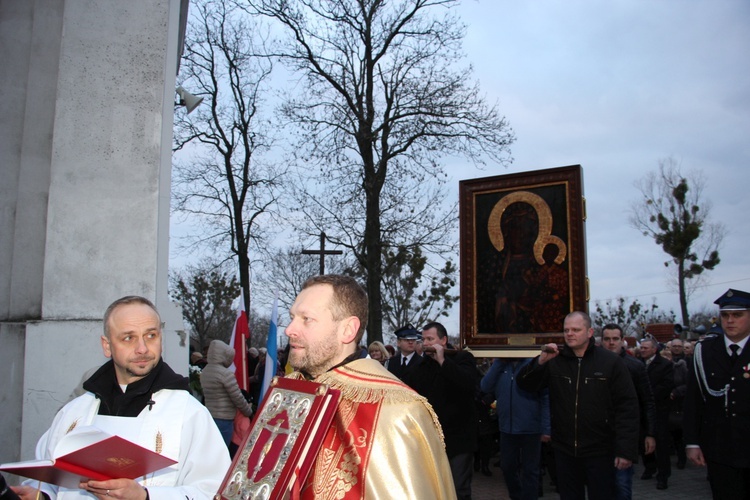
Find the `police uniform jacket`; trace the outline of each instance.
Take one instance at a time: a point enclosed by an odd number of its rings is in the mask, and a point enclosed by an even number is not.
[[[638,453],[639,431],[639,405],[635,389],[629,372],[618,355],[595,345],[592,337],[584,354],[580,359],[566,344],[561,350],[560,354],[542,365],[538,364],[538,357],[523,369],[517,381],[518,386],[528,391],[537,391],[549,386],[552,429],[552,444],[554,448],[574,457],[586,458],[612,455],[635,461]]]
[[[700,445],[705,460],[739,468],[750,468],[750,340],[745,346],[736,363],[732,364],[723,336],[711,336],[698,343],[688,375],[687,391],[685,396],[683,425],[685,443],[689,445]]]
[[[402,381],[414,389],[414,383],[413,379],[414,373],[423,360],[422,356],[415,352],[406,366],[402,366],[402,355],[399,351],[397,355],[389,359],[387,365],[388,370]]]

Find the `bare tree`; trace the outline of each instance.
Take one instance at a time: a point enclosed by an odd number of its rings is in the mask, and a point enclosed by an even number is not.
[[[206,100],[189,116],[183,113],[176,114],[174,150],[184,152],[176,162],[173,194],[175,211],[198,218],[202,231],[193,243],[202,243],[218,254],[236,259],[245,300],[245,310],[250,311],[250,267],[252,245],[262,246],[269,230],[263,220],[271,216],[278,197],[278,184],[283,173],[274,164],[260,160],[271,147],[270,126],[263,117],[262,106],[272,67],[271,62],[256,46],[262,29],[250,22],[245,12],[230,8],[225,1],[204,0],[193,4],[186,39],[182,67],[183,85]]]
[[[446,316],[459,297],[450,293],[456,284],[457,269],[451,260],[446,260],[442,266],[437,266],[426,256],[422,253],[420,247],[408,248],[401,246],[384,252],[382,288],[383,292],[383,323],[393,332],[408,324],[419,326]],[[349,272],[356,276],[363,275],[363,270],[356,266]]]
[[[303,255],[301,244],[280,250],[267,256],[263,265],[263,271],[258,275],[256,289],[257,300],[267,305],[269,312],[275,293],[279,293],[279,313],[288,311],[302,288],[302,284],[310,277],[319,274],[319,261],[317,256]],[[338,274],[347,272],[348,266],[346,256],[337,256],[336,258],[326,257],[326,263],[327,271]]]
[[[300,167],[302,180],[295,187],[311,235],[324,231],[331,242],[349,248],[365,271],[369,304],[368,341],[382,340],[382,254],[386,250],[400,246],[444,254],[456,252],[452,232],[457,220],[455,205],[445,207],[443,183],[447,180],[441,162],[450,156],[461,156],[478,165],[488,161],[507,164],[513,133],[495,105],[487,105],[477,83],[470,81],[472,68],[462,64],[462,42],[466,28],[450,10],[459,4],[459,0],[403,0],[392,2],[374,0],[237,0],[247,11],[273,18],[285,34],[277,55],[302,77],[299,92],[287,97],[282,108],[283,115],[293,126],[294,163]]]
[[[250,332],[250,342],[247,347],[253,347],[260,348],[266,346],[271,321],[270,310],[263,313],[258,312],[256,309],[252,309],[248,315],[249,328]]]
[[[445,315],[459,297],[449,293],[455,285],[457,270],[450,259],[439,269],[417,248],[412,250],[401,247],[383,256],[384,269],[383,278],[383,323],[393,331],[408,323],[420,325]],[[264,259],[264,269],[255,280],[255,305],[268,303],[268,311],[275,292],[279,293],[280,316],[291,307],[305,280],[319,273],[319,257],[302,254],[302,246],[297,245],[275,253]],[[359,266],[344,255],[326,258],[326,272],[349,275],[361,280],[364,274]]]
[[[384,279],[384,313],[389,325],[395,330],[409,323],[419,326],[446,316],[459,297],[450,293],[456,284],[457,269],[451,260],[446,260],[440,268],[430,263],[428,258],[422,254],[419,246],[412,250],[401,247],[395,251],[391,251],[385,260]]]
[[[655,240],[671,258],[663,264],[668,267],[674,264],[676,271],[682,324],[689,325],[688,300],[692,285],[696,284],[695,280],[706,270],[712,270],[720,261],[718,250],[725,234],[725,228],[720,222],[710,222],[710,202],[702,197],[705,181],[698,172],[683,177],[675,158],[667,158],[660,161],[658,172],[651,172],[635,184],[643,196],[633,204],[630,220],[632,226]]]

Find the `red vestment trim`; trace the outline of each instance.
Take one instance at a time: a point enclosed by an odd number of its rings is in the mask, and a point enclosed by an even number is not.
[[[366,485],[365,478],[376,427],[381,407],[381,403],[357,403],[342,397],[333,423],[329,428],[319,454],[303,488],[301,499],[318,499],[337,498],[345,500],[364,500]]]

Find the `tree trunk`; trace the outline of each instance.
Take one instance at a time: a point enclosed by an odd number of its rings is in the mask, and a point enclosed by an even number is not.
[[[247,252],[238,255],[239,267],[240,283],[243,293],[244,304],[243,305],[245,310],[249,315],[250,305],[250,290],[249,267],[250,266],[249,259]]]
[[[686,280],[684,266],[684,260],[680,260],[678,264],[678,279],[679,297],[680,307],[682,319],[682,325],[689,326],[689,317],[687,305],[686,287],[685,280]]]
[[[244,230],[244,225],[241,208],[235,208],[235,218],[236,249],[236,253],[238,261],[239,270],[240,284],[242,291],[244,306],[247,318],[249,318],[250,312],[250,286],[249,269],[250,265],[249,252],[247,241]],[[250,341],[253,335],[251,330],[247,342],[247,346],[251,345]]]
[[[368,307],[367,344],[376,341],[383,341],[382,326],[382,301],[380,284],[382,275],[381,246],[381,230],[379,212],[379,194],[368,193],[366,212],[366,226],[364,236],[364,243],[366,254],[367,281]]]

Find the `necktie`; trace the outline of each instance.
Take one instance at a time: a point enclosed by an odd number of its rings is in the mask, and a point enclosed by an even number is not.
[[[731,356],[730,354],[730,358],[731,360],[733,365],[735,364],[739,356],[738,352],[739,348],[739,345],[735,344],[730,344],[729,348],[732,352]]]
[[[404,368],[407,364],[407,358],[403,357],[402,358],[402,365]]]

